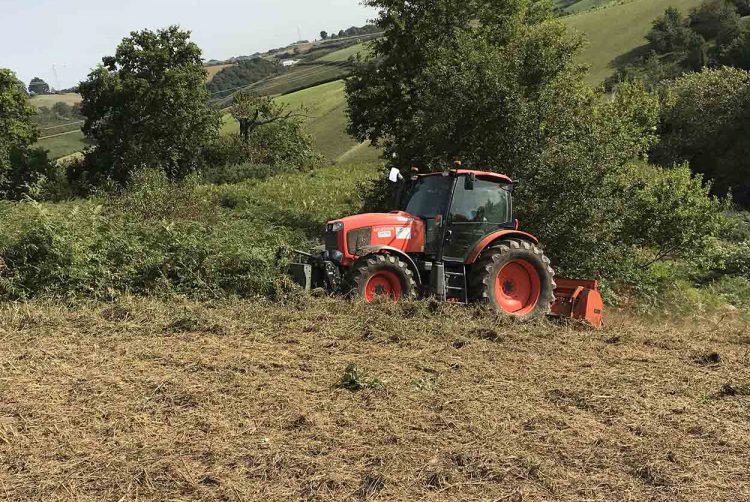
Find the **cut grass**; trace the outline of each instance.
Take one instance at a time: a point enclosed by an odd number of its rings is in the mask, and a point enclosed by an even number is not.
[[[747,325],[707,319],[677,327],[645,324],[612,316],[605,331],[595,332],[544,323],[517,324],[473,308],[425,303],[371,306],[334,300],[289,299],[278,302],[229,301],[200,304],[182,300],[164,302],[123,297],[114,303],[85,303],[68,307],[50,302],[0,305],[0,493],[6,500],[446,500],[630,500],[733,501],[749,499],[750,398],[737,390],[749,383]],[[350,364],[380,379],[384,388],[352,391],[335,387]],[[694,362],[695,353],[720,352],[722,364],[706,368]]]
[[[587,43],[579,58],[580,63],[591,66],[588,79],[592,84],[599,84],[614,73],[614,63],[616,58],[627,59],[640,50],[646,44],[645,35],[650,31],[653,21],[662,14],[669,6],[679,8],[685,15],[692,8],[700,4],[702,0],[633,0],[624,3],[565,17],[562,22],[587,36]]]

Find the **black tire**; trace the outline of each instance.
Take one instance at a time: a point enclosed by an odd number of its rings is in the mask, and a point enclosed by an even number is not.
[[[373,288],[371,281],[378,277],[391,277],[398,282],[399,295],[393,299],[415,299],[417,294],[417,285],[414,277],[414,273],[406,263],[394,255],[378,254],[368,256],[361,259],[352,267],[348,281],[352,295],[365,299],[367,302],[373,301],[371,288],[368,294],[368,287]],[[387,290],[379,294],[389,294]]]
[[[550,265],[550,261],[538,246],[530,242],[517,239],[509,239],[500,242],[485,250],[478,261],[473,265],[470,277],[470,295],[474,301],[491,305],[498,312],[515,316],[522,320],[538,319],[550,313],[556,287],[554,280],[555,273]],[[496,289],[501,280],[499,273],[517,265],[521,275],[526,273],[530,282],[528,295],[525,301],[514,298],[513,283],[507,280],[501,292]],[[526,294],[521,286],[516,293],[520,299]],[[517,304],[524,306],[514,312],[508,308]],[[536,284],[533,274],[539,279]]]

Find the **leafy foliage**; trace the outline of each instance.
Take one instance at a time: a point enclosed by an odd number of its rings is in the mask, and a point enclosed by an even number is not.
[[[707,40],[715,39],[724,40],[731,39],[738,29],[739,17],[736,6],[727,0],[706,0],[690,12],[690,28]]]
[[[86,153],[86,173],[75,173],[91,180],[110,178],[123,185],[133,170],[145,166],[160,168],[171,178],[180,179],[198,168],[202,148],[218,134],[219,116],[208,104],[200,49],[189,40],[190,33],[173,26],[165,30],[133,32],[119,44],[115,55],[103,58],[103,65],[96,68],[80,86],[80,92],[83,98],[82,113],[87,118],[82,130],[97,146]]]
[[[10,70],[0,69],[0,198],[17,199],[35,191],[40,183],[51,173],[51,167],[44,150],[31,148],[39,135],[33,121],[35,110],[30,104],[23,85]]]
[[[721,57],[721,62],[726,65],[745,70],[750,70],[750,25],[744,25],[738,32],[736,38],[729,43],[723,50]]]
[[[35,95],[50,94],[50,86],[42,79],[38,77],[34,77],[30,82],[28,89],[29,93]]]
[[[654,21],[652,29],[647,36],[650,52],[619,68],[615,74],[607,80],[606,84],[609,89],[615,88],[618,82],[636,80],[643,82],[650,88],[655,88],[665,81],[674,79],[688,72],[700,71],[703,67],[715,67],[726,65],[750,70],[750,27],[740,24],[740,15],[747,6],[746,0],[705,0],[700,5],[692,10],[687,19],[676,9],[671,7],[666,10],[664,15]]]
[[[731,189],[737,201],[745,205],[750,204],[750,164],[746,161],[750,155],[750,137],[747,133],[750,122],[750,72],[726,67],[719,69],[707,69],[702,72],[683,76],[670,85],[666,94],[661,129],[662,142],[654,149],[654,158],[664,165],[688,161],[693,169],[715,180],[719,193],[726,193]]]
[[[382,141],[397,166],[419,165],[429,169],[443,167],[458,157],[468,166],[499,169],[522,181],[516,195],[516,208],[525,228],[538,235],[562,273],[637,280],[637,268],[647,268],[650,260],[666,258],[660,247],[668,243],[708,238],[717,230],[711,224],[701,227],[687,223],[698,211],[719,210],[703,189],[695,191],[699,200],[681,199],[677,201],[649,195],[655,187],[632,175],[630,165],[644,157],[657,138],[654,133],[659,117],[659,99],[639,85],[623,85],[612,102],[602,102],[600,96],[583,83],[581,69],[572,61],[580,44],[537,3],[460,3],[445,2],[372,2],[382,8],[380,22],[386,30],[386,38],[375,46],[376,57],[365,68],[357,71],[347,87],[350,108],[350,132],[362,140]],[[667,236],[667,228],[645,237],[629,222],[646,208],[636,206],[634,199],[653,204],[654,214],[682,209],[675,216],[686,218],[686,235]],[[664,174],[675,184],[686,183],[681,172]],[[702,182],[687,175],[691,183],[699,188]],[[450,24],[435,22],[437,18],[450,20]],[[669,246],[669,254],[681,252]],[[665,180],[656,173],[652,180]]]
[[[351,363],[346,368],[344,374],[341,379],[336,385],[337,388],[353,391],[358,391],[368,389],[383,389],[384,385],[382,381],[376,377],[369,377],[360,370],[356,364]]]

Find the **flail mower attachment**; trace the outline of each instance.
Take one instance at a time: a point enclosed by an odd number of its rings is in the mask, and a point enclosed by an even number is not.
[[[552,315],[561,318],[567,318],[584,321],[597,328],[603,327],[603,312],[604,304],[598,288],[598,282],[594,280],[575,280],[560,278],[556,278],[555,300],[552,306]]]

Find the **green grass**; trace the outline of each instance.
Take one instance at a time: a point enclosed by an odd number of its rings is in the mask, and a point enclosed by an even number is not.
[[[67,134],[63,134],[38,141],[36,145],[47,150],[48,154],[51,159],[58,159],[73,154],[82,150],[85,146],[83,132],[77,131]],[[57,134],[55,131],[53,134]]]
[[[331,62],[336,62],[347,61],[351,57],[356,55],[359,53],[364,53],[369,51],[368,44],[362,43],[345,48],[327,55],[319,59],[318,61]]]
[[[565,11],[569,13],[577,13],[603,7],[613,3],[618,0],[581,0],[567,7]]]
[[[686,14],[692,8],[700,4],[702,0],[634,0],[629,2],[565,17],[562,21],[570,27],[584,34],[587,39],[587,44],[579,57],[579,61],[590,66],[588,81],[597,85],[614,73],[614,63],[617,58],[626,58],[635,53],[646,44],[645,35],[650,31],[653,21],[671,6],[679,9]]]

